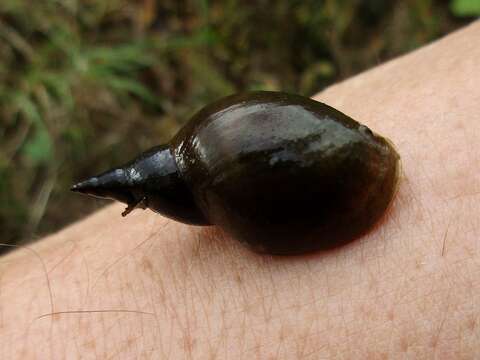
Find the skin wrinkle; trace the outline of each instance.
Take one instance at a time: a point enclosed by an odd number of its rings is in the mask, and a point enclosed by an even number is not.
[[[48,275],[48,271],[45,263],[43,259],[39,253],[35,250],[27,246],[17,245],[4,244],[0,244],[0,246],[4,246],[17,248],[23,250],[25,250],[31,253],[39,262],[42,268],[43,273],[42,275],[46,283],[49,297],[50,307],[51,312],[55,312],[54,298],[51,284],[50,279]],[[32,279],[26,278],[25,278],[24,282],[26,282]]]
[[[449,315],[450,309],[450,301],[452,288],[452,284],[450,284],[450,287],[447,293],[446,304],[442,319],[439,321],[441,321],[437,331],[434,335],[434,337],[432,340],[432,344],[431,344],[434,349],[433,355],[435,356],[437,352],[437,349],[441,334],[444,327],[446,321]]]
[[[143,277],[136,277],[134,284],[136,284],[140,289],[140,291],[136,290],[134,291],[137,293],[147,294],[147,290],[144,282]],[[142,345],[141,348],[146,347],[148,347],[148,344],[144,344],[143,340],[146,336],[145,331],[145,326],[146,326],[143,321],[143,317],[139,320],[141,321],[140,326],[140,333],[142,341]],[[135,303],[137,309],[141,309],[143,305],[141,305],[138,297],[137,296],[133,296]],[[143,302],[145,302],[145,308],[150,307],[148,308],[153,308],[154,306],[146,299],[142,297]],[[156,315],[152,313],[150,313],[154,316]]]
[[[170,330],[169,337],[170,339],[174,339],[175,329],[178,321],[178,314],[176,314],[175,306],[172,307],[170,303],[167,300],[164,304],[165,306],[166,316],[169,316],[171,313]],[[168,273],[174,276],[173,271],[172,273],[171,268],[168,268],[169,264],[168,254],[167,253],[163,253],[163,258],[166,262],[167,268]],[[175,298],[174,294],[167,293],[166,299],[171,298]],[[170,341],[169,346],[169,355],[172,350],[172,345],[173,345]],[[175,284],[175,278],[173,278],[172,280],[171,278],[171,283]]]
[[[182,287],[184,290],[184,300],[185,304],[184,309],[185,328],[183,330],[183,335],[181,340],[182,346],[185,349],[187,357],[191,359],[192,357],[192,350],[191,345],[192,341],[191,329],[195,324],[191,325],[190,318],[191,318],[189,309],[194,309],[191,313],[194,318],[192,322],[196,324],[195,311],[195,307],[193,301],[188,301],[192,299],[188,295],[189,288],[186,282],[185,282]],[[185,268],[185,272],[182,276],[182,278],[186,279],[190,276],[188,268],[188,264],[182,251],[181,259],[182,261],[182,268]]]
[[[101,273],[93,283],[92,287],[89,292],[94,290],[100,280],[101,279],[108,274],[109,271],[121,262],[121,261],[130,256],[138,249],[146,243],[150,242],[152,240],[156,237],[156,232],[155,233],[152,228],[152,230],[148,236],[142,241],[133,248],[129,250],[128,250],[122,255],[116,258],[111,264],[107,265]],[[166,224],[162,227],[164,228],[166,227],[168,223],[164,223]]]
[[[138,297],[136,296],[136,292],[133,286],[133,284],[129,289],[131,296],[132,300],[135,305],[133,308],[137,309],[141,309],[142,308],[139,304]],[[138,330],[135,332],[140,335],[144,335],[144,324],[143,317],[139,317],[141,318],[138,321]],[[132,343],[130,339],[135,337],[134,335],[130,335],[128,341],[129,344],[134,346],[135,348],[135,354],[139,354],[139,345],[136,341]],[[142,344],[145,336],[139,336],[138,339],[142,339]],[[152,315],[154,314],[152,313],[148,313]],[[134,283],[133,281],[132,284]]]
[[[192,304],[187,304],[188,296],[188,291],[187,293],[188,286],[185,282],[181,287],[176,286],[177,282],[173,266],[172,269],[172,274],[175,276],[173,281],[176,293],[172,298],[177,298],[180,296],[183,300],[183,302],[186,313],[182,317],[176,310],[177,305],[178,307],[178,303],[174,303],[170,304],[169,308],[173,313],[176,320],[179,325],[180,330],[182,334],[181,337],[184,339],[188,339],[190,336],[190,329],[188,307],[192,308]],[[181,271],[179,278],[184,279],[189,279],[188,272],[185,270],[187,262],[183,255],[180,254],[180,256],[183,260],[180,267]],[[186,289],[180,295],[179,293],[179,289]],[[185,321],[185,324],[182,322]]]
[[[207,306],[204,301],[202,297],[202,293],[200,287],[197,282],[198,281],[193,281],[192,283],[194,288],[193,290],[195,291],[198,296],[202,313],[204,318],[203,318],[207,325],[206,327],[207,329],[207,338],[208,340],[208,336],[212,333],[210,322],[210,318],[211,318],[209,311],[207,310]],[[192,296],[192,303],[194,302]]]
[[[190,284],[196,280],[192,278],[192,275],[190,272],[188,261],[185,257],[183,250],[181,253],[182,266],[180,268],[185,269],[179,278],[186,279],[182,287],[184,290],[183,299],[184,297],[184,312],[183,316],[185,320],[185,326],[184,333],[182,337],[182,345],[187,351],[188,356],[191,358],[192,356],[192,350],[189,344],[193,343],[192,334],[192,328],[196,328],[197,326],[196,310],[194,301],[190,291]],[[187,279],[191,278],[193,280],[187,284]]]
[[[152,348],[148,350],[153,353],[157,350],[159,351],[162,358],[166,358],[166,355],[164,351],[164,345],[162,341],[161,337],[159,333],[161,328],[161,323],[155,306],[151,305],[154,310],[154,318],[155,324],[154,328],[149,331],[153,334],[153,343],[157,345],[155,346],[151,346]],[[149,298],[151,304],[153,304],[154,303],[152,294],[154,292],[150,291],[145,294],[148,294],[148,300]]]

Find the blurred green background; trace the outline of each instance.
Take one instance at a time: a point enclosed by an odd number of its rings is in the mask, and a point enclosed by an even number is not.
[[[256,89],[284,90],[310,96],[331,84],[429,42],[466,24],[480,14],[480,0],[422,1],[339,0],[271,1],[255,0],[195,1],[159,0],[0,0],[0,241],[10,243],[22,242],[55,230],[105,204],[70,193],[68,189],[73,182],[124,162],[148,147],[167,141],[194,112],[210,101],[233,92]]]

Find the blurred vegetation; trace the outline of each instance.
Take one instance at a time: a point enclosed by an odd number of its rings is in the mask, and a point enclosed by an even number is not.
[[[193,113],[211,100],[233,92],[254,89],[276,89],[311,95],[328,85],[433,40],[472,20],[463,16],[479,16],[479,0],[436,1],[324,0],[284,1],[244,0],[204,1],[150,0],[1,0],[0,9],[0,235],[3,242],[14,242],[32,238],[57,229],[103,204],[69,193],[68,188],[75,181],[125,161],[148,147],[168,140]]]

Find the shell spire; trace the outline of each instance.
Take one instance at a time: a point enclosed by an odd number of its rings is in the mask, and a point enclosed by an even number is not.
[[[143,203],[144,197],[139,197],[135,196],[134,185],[128,178],[124,169],[122,168],[116,168],[80,182],[72,186],[70,190],[76,192],[100,198],[104,198],[116,200],[127,204],[127,207],[121,216],[126,216],[134,209],[138,207],[145,208],[145,205],[139,206]]]
[[[149,149],[125,165],[117,167],[78,183],[71,187],[72,191],[96,197],[116,200],[128,204],[121,216],[126,216],[133,210],[137,208],[149,208],[166,216],[186,223],[205,226],[208,222],[201,210],[197,206],[189,189],[179,175],[175,159],[168,145],[161,145]]]

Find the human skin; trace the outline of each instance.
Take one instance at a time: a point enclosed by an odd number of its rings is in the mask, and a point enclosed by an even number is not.
[[[330,358],[401,359],[406,358],[473,359],[480,352],[480,171],[480,22],[476,23],[433,44],[327,89],[315,97],[346,113],[394,142],[402,158],[403,172],[397,196],[384,218],[368,234],[345,246],[331,251],[293,257],[273,257],[253,253],[214,227],[193,227],[174,222],[152,212],[137,210],[125,218],[121,218],[122,204],[112,205],[69,227],[26,248],[17,250],[0,259],[0,359],[126,358],[167,359],[311,359]]]

